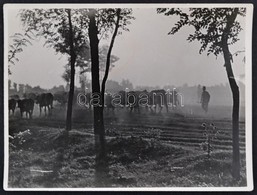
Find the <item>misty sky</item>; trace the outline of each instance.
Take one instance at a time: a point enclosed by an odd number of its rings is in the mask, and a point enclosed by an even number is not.
[[[168,84],[178,86],[185,84],[192,85],[200,84],[208,86],[227,82],[227,78],[224,66],[224,62],[222,56],[217,58],[213,55],[207,56],[206,53],[199,55],[199,48],[200,44],[198,42],[188,43],[186,40],[188,34],[193,32],[193,28],[185,27],[175,35],[166,35],[170,30],[178,18],[173,16],[169,17],[157,14],[155,9],[133,9],[135,19],[129,27],[130,32],[123,32],[123,34],[117,37],[112,53],[120,58],[112,70],[109,75],[109,79],[119,81],[123,79],[129,79],[134,85],[163,86]],[[26,84],[33,86],[39,85],[44,88],[50,88],[54,86],[62,85],[66,84],[61,77],[64,71],[64,65],[67,64],[66,58],[60,54],[56,55],[53,49],[43,47],[43,40],[37,42],[33,42],[33,45],[25,48],[23,53],[18,54],[19,61],[15,66],[11,66],[12,75],[9,77],[14,82]],[[21,32],[22,27],[17,16],[17,10],[9,10],[8,15],[8,34],[12,35],[16,32]],[[235,72],[235,76],[243,75],[245,66],[242,60],[243,56],[239,55],[234,61],[233,67]],[[244,30],[240,35],[240,41],[230,50],[233,53],[238,50],[244,50]],[[244,21],[241,17],[241,24],[244,29]]]

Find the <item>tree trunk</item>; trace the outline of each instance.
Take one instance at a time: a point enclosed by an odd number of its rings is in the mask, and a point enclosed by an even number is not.
[[[104,99],[105,91],[105,87],[109,72],[110,65],[110,61],[112,49],[114,44],[115,38],[116,38],[119,26],[120,16],[121,9],[117,9],[117,20],[115,25],[115,29],[111,40],[110,46],[108,50],[106,63],[106,67],[104,77],[102,82],[101,91],[102,103],[104,106]]]
[[[233,154],[232,169],[232,175],[235,180],[239,180],[240,178],[240,156],[239,137],[239,97],[240,99],[239,92],[239,88],[234,78],[233,72],[230,61],[229,63],[226,64],[226,70],[233,97],[233,102],[232,121],[232,130],[233,128],[232,137]],[[224,56],[225,59],[227,56],[225,57],[225,53]]]
[[[71,130],[72,126],[72,108],[74,92],[74,87],[75,69],[75,64],[76,56],[74,50],[73,36],[73,32],[71,18],[71,11],[69,8],[67,11],[68,15],[69,25],[69,32],[70,50],[70,66],[71,70],[70,85],[69,95],[68,100],[68,104],[66,120],[66,130],[67,132]]]
[[[240,157],[239,136],[239,97],[240,99],[239,92],[239,88],[234,77],[234,76],[231,64],[231,54],[229,50],[228,43],[228,37],[231,27],[232,27],[238,13],[238,8],[235,8],[234,12],[229,16],[227,18],[227,25],[222,35],[222,49],[224,57],[225,62],[225,66],[228,78],[232,93],[233,97],[233,102],[232,123],[232,144],[233,150],[232,171],[232,175],[235,180],[239,180],[240,178]]]
[[[100,186],[104,185],[105,180],[107,176],[108,170],[107,162],[106,162],[105,139],[105,133],[103,117],[103,105],[99,106],[94,106],[94,131],[95,141],[96,159],[95,174],[96,186]],[[89,13],[89,36],[90,44],[91,60],[92,66],[91,64],[92,84],[92,93],[95,94],[100,94],[99,71],[99,47],[98,49],[99,40],[97,36],[98,35],[98,31],[95,18],[96,10],[92,9],[91,9]]]
[[[70,66],[71,70],[70,83],[70,87],[68,99],[68,105],[66,119],[66,129],[62,135],[60,144],[62,147],[58,153],[54,163],[52,177],[50,178],[56,178],[56,174],[58,174],[58,172],[62,167],[62,163],[64,159],[65,151],[67,148],[69,144],[69,138],[68,140],[69,134],[70,129],[71,131],[72,125],[72,107],[74,92],[74,84],[75,70],[75,66],[76,56],[74,50],[73,29],[71,19],[71,11],[72,10],[68,9],[66,11],[68,15],[69,27],[69,37],[70,57]]]

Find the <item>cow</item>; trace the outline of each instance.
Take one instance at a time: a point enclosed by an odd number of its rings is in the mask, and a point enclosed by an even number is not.
[[[108,93],[106,93],[105,96],[105,106],[107,110],[108,113],[111,108],[112,112],[114,112],[115,107],[112,102],[113,99],[112,94]]]
[[[17,102],[15,99],[9,99],[9,111],[11,114],[11,110],[14,116],[14,114]]]
[[[167,112],[168,112],[168,108],[167,93],[164,89],[159,89],[161,90],[152,90],[150,93],[150,104],[153,108],[154,106],[155,113],[157,109],[157,105],[159,108],[159,112],[161,112],[163,108],[164,107],[165,107]]]
[[[139,100],[141,98],[141,94],[143,94],[143,91],[129,91],[127,94],[127,100],[130,110],[131,113],[133,110],[136,111],[136,109],[138,113],[140,113],[140,109]]]
[[[48,108],[48,112],[49,116],[51,113],[51,109],[53,109],[53,102],[54,96],[50,93],[41,93],[43,94],[37,95],[36,100],[36,104],[39,104],[40,112],[40,117],[41,115],[42,107],[46,109],[43,110],[45,110],[45,117],[46,115],[47,110],[46,112],[47,107]]]
[[[125,107],[129,109],[131,113],[133,110],[136,111],[136,109],[139,114],[140,112],[140,107],[146,107],[146,109],[149,102],[147,102],[144,100],[141,99],[148,99],[149,97],[149,93],[145,90],[143,91],[128,91],[130,92],[120,91],[118,92],[117,97],[119,96],[120,98],[120,105],[121,107]]]
[[[169,95],[167,95],[167,99],[168,103],[171,107],[172,109],[176,109],[180,104],[179,99],[177,98],[181,97],[179,93],[175,90],[173,90],[166,93],[169,93]]]
[[[28,113],[29,115],[30,120],[32,117],[34,106],[34,100],[32,99],[22,99],[24,100],[20,100],[16,101],[18,102],[18,108],[20,108],[21,118],[23,117],[23,113],[26,112],[26,118],[28,118]]]

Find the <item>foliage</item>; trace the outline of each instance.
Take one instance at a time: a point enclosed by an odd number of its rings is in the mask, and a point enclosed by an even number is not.
[[[96,21],[98,30],[99,40],[102,38],[106,39],[109,38],[109,35],[112,34],[115,28],[116,17],[116,13],[118,9],[112,9],[108,8],[110,9],[97,9],[96,17]],[[129,31],[128,26],[134,18],[132,15],[132,9],[121,9],[120,15],[119,28],[118,27],[119,31],[118,34],[122,34],[122,31]]]
[[[19,145],[23,145],[27,140],[31,139],[31,133],[29,129],[26,130],[22,132],[21,131],[18,133],[14,134],[14,136],[9,135],[10,143],[11,148],[15,148]]]
[[[19,13],[21,20],[27,31],[32,32],[37,36],[41,36],[45,38],[45,46],[54,48],[57,53],[70,54],[70,47],[69,24],[68,15],[69,9],[35,9],[31,10],[27,9],[23,9]],[[76,9],[72,9],[71,16],[73,34],[74,52],[77,55],[79,52],[84,51],[87,46],[87,33],[84,29],[86,29],[86,23],[83,23],[83,17],[80,13],[80,11]]]
[[[8,73],[11,74],[10,68],[10,64],[16,64],[14,63],[19,61],[18,57],[17,59],[17,54],[22,52],[25,46],[31,45],[30,39],[32,38],[29,34],[29,33],[22,34],[20,33],[15,33],[14,35],[9,38],[12,38],[12,44],[9,45],[8,56],[8,62],[9,64],[8,69]]]
[[[106,64],[107,56],[107,55],[109,47],[108,45],[103,45],[103,46],[99,48],[99,63],[100,71],[103,71],[104,73]],[[110,62],[110,70],[116,65],[114,65],[119,59],[119,57],[115,56],[116,55],[111,55]]]
[[[76,67],[79,67],[80,69],[79,74],[81,75],[87,72],[91,72],[91,59],[90,50],[86,45],[77,55],[77,60]],[[103,71],[104,73],[106,64],[108,49],[108,45],[104,45],[100,47],[99,52],[99,68],[102,73]],[[71,73],[70,72],[69,64],[68,64],[66,65],[65,66],[65,70],[63,74],[62,75],[62,79],[63,77],[64,81],[69,82],[70,80]],[[119,59],[120,58],[114,55],[111,55],[111,62],[110,71],[115,65],[115,61],[116,63]]]
[[[205,142],[201,143],[200,146],[203,150],[207,152],[207,156],[209,159],[211,155],[211,151],[212,152],[214,148],[212,144],[215,139],[217,139],[217,137],[220,133],[219,129],[218,131],[217,128],[212,122],[208,127],[206,123],[203,123],[202,126],[203,127],[205,132],[203,133],[205,134],[203,134],[206,139]]]
[[[207,49],[207,55],[212,54],[216,56],[222,52],[222,37],[227,27],[227,23],[231,14],[238,8],[191,8],[188,10],[184,10],[177,8],[173,8],[169,9],[165,8],[159,8],[156,13],[163,14],[166,16],[175,15],[180,17],[180,19],[171,30],[168,34],[172,35],[179,31],[183,26],[193,26],[195,30],[193,34],[189,34],[187,39],[189,42],[196,41],[200,41],[201,45],[199,52],[200,54]],[[238,35],[242,29],[239,21],[235,20],[232,26],[229,30],[228,35],[228,45],[232,45],[238,41]],[[239,8],[237,13],[241,16],[245,16],[246,8]]]

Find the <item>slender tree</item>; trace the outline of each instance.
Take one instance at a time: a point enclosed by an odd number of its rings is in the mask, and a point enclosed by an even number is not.
[[[27,32],[32,32],[37,36],[41,36],[45,38],[45,44],[46,46],[54,48],[56,52],[63,54],[67,56],[69,60],[69,69],[70,73],[69,86],[70,87],[69,91],[67,112],[66,119],[66,131],[68,132],[72,127],[72,105],[74,93],[75,64],[76,64],[77,55],[87,44],[87,33],[81,30],[87,25],[82,22],[82,16],[79,10],[73,9],[39,9],[27,10],[21,10],[20,14],[21,20],[25,27]]]
[[[239,88],[235,79],[232,67],[233,57],[230,51],[229,46],[235,43],[239,40],[238,35],[242,29],[240,24],[236,17],[241,16],[245,16],[246,8],[192,8],[188,10],[185,10],[173,8],[169,9],[161,8],[157,9],[157,13],[161,13],[167,16],[176,15],[180,17],[180,19],[168,34],[172,35],[179,31],[183,26],[193,26],[195,30],[194,33],[189,35],[187,40],[190,42],[195,40],[199,41],[201,45],[199,53],[201,53],[207,49],[207,55],[212,54],[216,56],[222,54],[225,62],[224,67],[225,67],[233,98],[232,126],[232,142],[233,150],[232,171],[232,175],[234,179],[239,180],[240,176],[240,159],[239,136]]]
[[[74,38],[73,27],[71,17],[71,10],[69,9],[67,9],[68,19],[69,37],[69,44],[70,52],[69,50],[70,60],[70,73],[71,71],[70,78],[70,87],[68,99],[68,104],[66,122],[66,130],[71,130],[72,126],[72,105],[74,93],[74,86],[75,72],[75,68],[76,56],[74,48]]]
[[[94,131],[95,137],[96,159],[96,185],[103,185],[108,173],[108,163],[106,158],[105,137],[104,119],[103,115],[104,103],[105,85],[107,80],[111,62],[111,54],[115,39],[118,33],[118,29],[127,30],[126,26],[130,23],[129,20],[134,18],[131,16],[132,10],[130,9],[90,9],[88,13],[89,21],[89,31],[88,29],[91,54],[91,63],[92,85],[92,93],[96,95],[97,93],[100,97],[100,106],[94,106]],[[110,44],[107,55],[106,61],[105,74],[101,86],[100,85],[100,80],[99,73],[100,69],[99,52],[99,42],[101,37],[108,37],[108,32],[112,32],[113,31]]]
[[[99,106],[94,106],[94,131],[95,139],[96,161],[96,165],[95,169],[96,185],[102,185],[102,184],[101,180],[106,178],[108,172],[106,162],[105,141],[105,135],[103,117],[102,108]],[[89,38],[90,42],[91,60],[92,89],[92,93],[95,94],[100,94],[99,72],[99,51],[98,47],[99,43],[98,36],[98,31],[96,21],[96,10],[92,8],[89,12]]]

